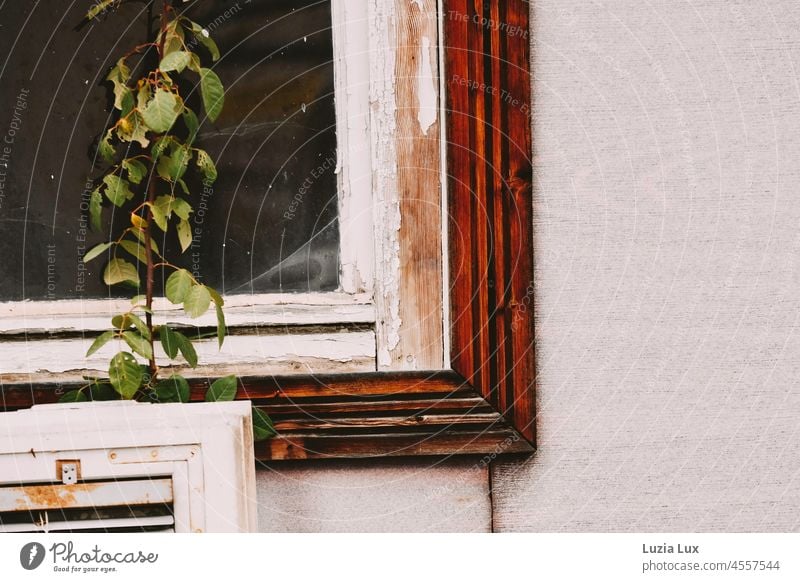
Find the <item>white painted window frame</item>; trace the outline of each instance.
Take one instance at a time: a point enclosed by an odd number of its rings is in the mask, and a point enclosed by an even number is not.
[[[189,377],[226,373],[267,374],[371,371],[381,368],[378,355],[387,353],[396,341],[399,261],[396,227],[401,219],[396,195],[391,195],[396,153],[394,147],[394,48],[391,44],[394,12],[379,0],[332,0],[332,14],[337,134],[337,166],[340,244],[340,286],[336,292],[320,293],[234,295],[225,297],[227,327],[256,330],[246,335],[229,335],[220,352],[214,339],[198,344],[200,366],[193,370],[159,358],[159,366],[169,367]],[[0,381],[77,380],[88,371],[103,371],[115,350],[128,348],[112,342],[89,358],[83,356],[97,333],[106,329],[111,316],[130,308],[128,300],[95,300],[0,302],[0,336],[14,336],[17,341],[0,343]],[[215,326],[213,313],[193,321],[162,297],[153,302],[160,321],[191,326]],[[362,324],[356,329],[339,333],[292,331],[292,326],[332,325]],[[65,332],[84,336],[59,340],[45,335]]]

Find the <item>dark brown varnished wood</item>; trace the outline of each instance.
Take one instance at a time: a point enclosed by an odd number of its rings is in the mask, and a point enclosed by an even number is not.
[[[267,460],[404,455],[519,452],[531,449],[529,443],[457,373],[449,371],[427,373],[411,372],[352,374],[322,376],[250,377],[242,378],[237,398],[250,400],[273,418],[279,437],[256,446],[257,458]],[[71,384],[39,384],[33,386],[16,384],[2,386],[3,409],[9,411],[37,404],[56,402],[61,394],[78,386]],[[208,380],[191,380],[191,397],[193,401],[202,401],[209,386]]]
[[[449,197],[452,362],[454,370],[464,377],[532,444],[535,436],[533,336],[532,187],[529,50],[529,4],[523,1],[487,2],[480,0],[445,0],[445,69],[447,93],[447,141]]]
[[[524,1],[445,0],[443,14],[447,157],[451,370],[428,372],[404,372],[243,378],[236,398],[249,400],[272,416],[280,436],[256,445],[257,458],[265,460],[423,455],[481,454],[490,459],[499,454],[532,452],[535,433],[534,390],[531,127],[530,123],[529,4]],[[68,385],[15,383],[0,386],[0,404],[5,411],[56,401]],[[192,381],[192,400],[202,401],[209,381]]]

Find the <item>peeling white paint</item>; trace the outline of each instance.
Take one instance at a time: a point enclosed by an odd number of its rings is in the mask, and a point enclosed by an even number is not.
[[[375,272],[376,333],[378,370],[393,367],[392,352],[400,343],[400,288],[399,233],[401,221],[397,183],[396,115],[397,109],[395,81],[396,43],[395,31],[396,21],[396,7],[394,3],[370,0],[369,7],[370,97],[370,132],[372,147],[373,185],[375,201],[373,216],[375,227],[376,255]]]
[[[419,67],[417,78],[418,90],[417,88],[418,104],[417,118],[419,122],[421,131],[423,135],[427,135],[429,129],[437,121],[437,95],[436,80],[433,71],[431,52],[431,41],[427,36],[423,36],[420,50]]]
[[[334,2],[332,6],[337,126],[337,172],[339,191],[340,278],[341,289],[347,293],[372,292],[375,273],[373,222],[372,208],[373,204],[369,117],[370,113],[369,94],[369,35],[366,11],[362,2]]]
[[[373,331],[352,331],[354,332],[296,334],[282,333],[228,336],[220,350],[215,338],[197,342],[195,346],[201,366],[192,371],[181,359],[170,361],[157,345],[157,363],[162,367],[178,366],[182,374],[189,376],[208,376],[208,368],[223,367],[239,374],[243,368],[258,367],[261,374],[287,371],[292,368],[304,368],[297,371],[317,373],[333,370],[342,371],[342,364],[349,364],[353,368],[363,369],[365,361],[375,362],[375,337]],[[0,365],[0,379],[13,375],[31,374],[47,377],[54,375],[64,379],[77,374],[69,374],[72,370],[106,373],[109,359],[120,349],[130,349],[120,340],[111,342],[87,359],[84,355],[93,341],[93,337],[68,339],[47,339],[31,341],[1,342],[2,358]]]
[[[302,294],[226,295],[226,318],[229,329],[239,326],[275,326],[297,324],[368,323],[375,319],[372,297],[365,294],[353,295],[342,293],[310,293]],[[0,339],[3,334],[78,331],[94,332],[108,329],[110,318],[131,308],[128,300],[62,300],[46,302],[42,301],[0,302]],[[164,298],[155,298],[154,309],[159,320],[188,325],[203,326],[216,326],[216,315],[211,311],[199,319],[190,319],[181,308],[170,303]]]

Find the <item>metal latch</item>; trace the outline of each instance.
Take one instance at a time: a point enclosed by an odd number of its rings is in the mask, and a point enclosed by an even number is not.
[[[57,463],[57,471],[63,484],[68,485],[74,484],[78,482],[80,469],[80,460],[59,460]]]

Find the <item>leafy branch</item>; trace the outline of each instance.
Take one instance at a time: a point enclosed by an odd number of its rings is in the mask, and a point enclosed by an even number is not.
[[[126,348],[115,354],[109,363],[108,378],[89,378],[89,383],[62,396],[62,401],[130,399],[154,402],[188,402],[190,393],[188,380],[176,373],[162,380],[156,358],[159,347],[171,361],[181,357],[194,369],[199,359],[191,338],[166,324],[155,325],[153,305],[156,272],[169,271],[165,286],[165,297],[195,319],[205,314],[213,306],[216,312],[218,345],[222,346],[226,333],[223,297],[214,289],[201,283],[188,271],[170,262],[159,248],[155,237],[175,233],[182,253],[192,246],[190,189],[185,179],[190,172],[197,174],[205,185],[216,181],[218,173],[211,155],[195,145],[201,121],[182,96],[179,81],[190,75],[196,77],[206,118],[215,122],[224,107],[224,89],[220,79],[187,44],[187,37],[192,37],[191,47],[201,45],[212,62],[221,57],[217,46],[205,28],[176,11],[168,0],[162,0],[158,31],[150,42],[140,44],[122,56],[105,78],[113,85],[115,120],[99,140],[97,152],[106,166],[90,196],[89,217],[92,230],[103,231],[104,207],[109,204],[127,213],[130,225],[89,250],[84,257],[85,262],[108,256],[102,279],[108,286],[123,285],[136,289],[131,309],[112,318],[111,328],[95,339],[87,353],[87,358],[115,339]],[[222,401],[235,399],[238,379],[228,375],[213,382],[205,395],[206,401]],[[258,440],[275,435],[269,416],[253,408],[254,436]],[[99,0],[87,11],[89,21],[119,4],[121,0]],[[148,62],[153,66],[137,76],[133,73]],[[143,264],[145,273],[143,281],[139,270]]]

